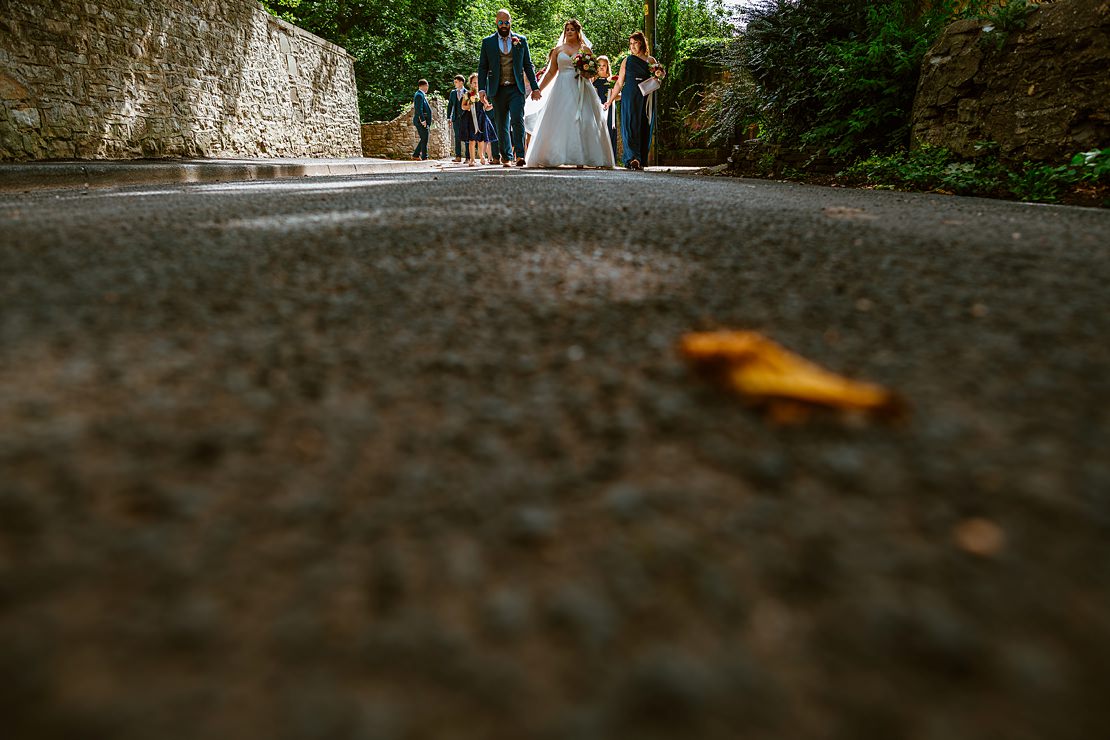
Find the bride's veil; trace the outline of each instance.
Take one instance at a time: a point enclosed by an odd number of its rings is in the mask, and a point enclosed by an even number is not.
[[[592,44],[584,32],[584,30],[580,30],[579,34],[580,42],[580,47],[592,49]],[[557,45],[560,47],[566,43],[565,27],[564,31],[561,35]]]
[[[546,96],[537,101],[529,98],[525,101],[525,129],[527,134],[534,134],[539,125],[541,119],[548,99]],[[592,44],[584,32],[584,30],[579,30],[580,48],[592,48]],[[566,44],[566,40],[565,25],[564,30],[559,39],[555,48],[560,48]]]

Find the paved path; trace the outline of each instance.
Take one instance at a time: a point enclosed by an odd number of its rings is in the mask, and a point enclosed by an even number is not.
[[[1110,716],[1110,212],[656,174],[485,171],[0,196],[0,710],[10,737],[201,738],[451,738],[1086,739],[1102,736]],[[782,429],[692,376],[673,353],[683,331],[718,326],[756,329],[830,368],[895,387],[915,408],[904,427],[867,426],[828,419]]]

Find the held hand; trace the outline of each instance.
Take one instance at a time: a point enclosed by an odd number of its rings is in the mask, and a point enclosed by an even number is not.
[[[541,99],[542,95],[541,91],[537,89],[532,91],[531,96],[531,100],[537,101]]]
[[[608,111],[608,110],[613,102],[611,100],[607,100],[603,105],[603,110]]]

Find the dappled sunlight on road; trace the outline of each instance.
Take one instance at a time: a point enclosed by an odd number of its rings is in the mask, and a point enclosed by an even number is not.
[[[234,194],[291,193],[319,195],[324,194],[339,194],[362,189],[390,186],[397,187],[410,185],[421,181],[410,176],[403,178],[368,175],[352,179],[315,177],[292,180],[266,180],[187,184],[171,187],[149,187],[137,186],[119,189],[68,190],[43,195],[57,201],[108,198],[123,199],[167,196],[179,196],[189,193],[219,193]]]
[[[341,191],[374,187],[397,186],[412,183],[413,179],[404,179],[396,177],[377,177],[370,175],[356,179],[342,180],[330,178],[306,178],[302,180],[273,182],[261,181],[237,182],[197,185],[190,188],[198,192],[279,192],[318,193],[324,191]]]

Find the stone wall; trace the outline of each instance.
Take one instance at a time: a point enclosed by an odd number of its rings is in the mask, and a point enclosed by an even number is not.
[[[408,105],[399,116],[390,121],[380,121],[363,124],[361,134],[363,156],[393,159],[410,159],[417,143],[418,137],[412,122],[412,105]],[[429,158],[434,159],[453,158],[453,143],[451,126],[446,119],[446,100],[436,95],[429,95],[429,101],[433,115],[433,126],[429,138]]]
[[[925,57],[913,113],[912,130],[914,145],[929,144],[943,146],[963,156],[975,156],[977,141],[997,142],[1002,157],[1013,160],[1059,161],[1079,151],[1110,146],[1110,0],[1061,0],[1039,6],[1028,15],[1026,29],[1006,32],[1002,29],[985,30],[983,21],[965,20],[950,25]]]
[[[0,18],[0,160],[31,160],[64,158],[119,159],[142,157],[344,157],[360,155],[357,100],[352,59],[344,50],[270,15],[253,0],[5,0]]]

